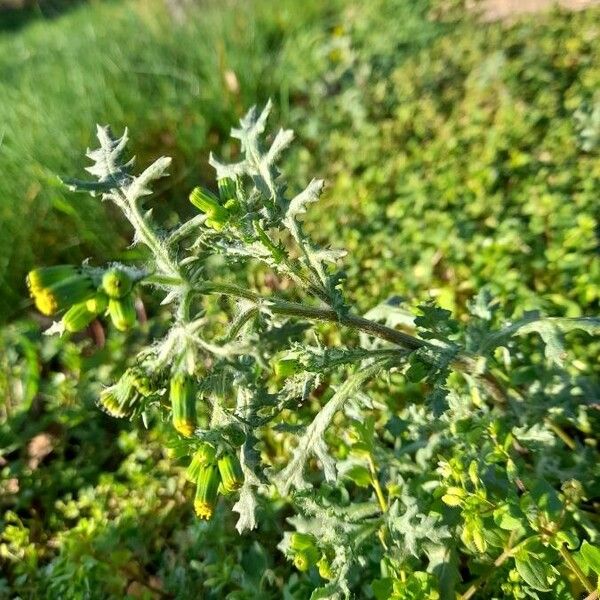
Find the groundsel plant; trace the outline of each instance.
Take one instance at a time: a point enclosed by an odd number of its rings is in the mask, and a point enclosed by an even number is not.
[[[378,599],[502,597],[597,598],[600,551],[593,495],[597,495],[598,458],[594,424],[598,386],[571,371],[563,342],[568,331],[600,332],[600,322],[592,318],[545,318],[532,312],[513,322],[502,321],[497,305],[485,290],[472,301],[470,320],[459,323],[435,303],[424,304],[414,316],[394,298],[377,305],[364,316],[356,313],[344,295],[343,251],[317,245],[306,233],[301,218],[320,198],[325,183],[315,178],[298,195],[289,194],[277,165],[294,133],[281,129],[267,145],[265,130],[271,102],[261,112],[251,108],[231,135],[241,143],[241,160],[227,165],[211,155],[218,193],[196,187],[189,196],[199,214],[169,231],[156,224],[146,204],[154,181],[166,175],[171,159],[162,157],[137,176],[126,156],[127,132],[115,139],[107,127],[97,127],[99,148],[88,152],[92,181],[66,180],[68,187],[114,203],[133,227],[133,243],[148,248],[148,262],[139,265],[61,266],[35,269],[27,279],[39,311],[62,316],[49,330],[60,335],[81,330],[105,314],[119,331],[136,326],[135,296],[153,291],[172,312],[172,323],[166,335],[142,349],[119,380],[101,392],[98,404],[113,417],[141,419],[147,427],[159,419],[173,423],[173,456],[189,461],[185,477],[196,487],[194,508],[199,519],[211,519],[219,502],[239,514],[237,528],[241,534],[260,526],[261,505],[285,498],[296,510],[278,548],[311,581],[312,598],[373,597]],[[269,293],[239,284],[241,267],[260,265],[272,275]]]

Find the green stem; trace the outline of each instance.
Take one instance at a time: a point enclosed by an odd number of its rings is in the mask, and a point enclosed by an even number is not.
[[[545,421],[547,425],[571,450],[576,450],[576,442],[558,425],[551,420],[548,417]]]
[[[514,555],[520,548],[533,539],[540,537],[536,534],[523,540],[514,546],[506,549],[503,552],[493,563],[493,568],[485,575],[474,581],[464,593],[460,595],[459,600],[470,600],[478,590],[481,585],[486,582],[495,571],[499,567],[508,559]]]
[[[432,351],[439,352],[440,348],[426,341],[400,331],[351,313],[340,314],[329,308],[311,307],[301,304],[273,298],[265,298],[255,292],[230,284],[206,282],[196,289],[200,293],[218,293],[234,297],[244,298],[263,306],[275,314],[311,320],[337,323],[379,338],[411,351],[421,348],[427,348]],[[464,353],[457,356],[451,363],[452,367],[459,371],[467,373],[477,378],[496,402],[501,403],[506,401],[505,394],[497,380],[490,373],[480,373],[480,368],[475,358]]]
[[[591,581],[587,577],[565,547],[562,544],[559,548],[559,551],[564,560],[566,564],[570,569],[577,577],[580,581],[588,593],[589,595],[595,591],[595,587]]]
[[[121,189],[117,189],[118,203],[121,209],[133,227],[137,238],[149,248],[153,255],[158,269],[164,275],[177,279],[182,280],[181,274],[177,266],[170,257],[168,252],[165,247],[158,238],[154,230],[151,228],[142,214],[138,205],[135,200],[131,200]]]
[[[371,477],[372,486],[374,490],[378,500],[382,513],[386,513],[388,509],[388,504],[386,500],[378,478],[375,464],[372,456],[370,454],[368,460],[369,469]]]

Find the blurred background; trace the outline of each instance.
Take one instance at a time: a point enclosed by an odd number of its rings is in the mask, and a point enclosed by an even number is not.
[[[485,284],[511,315],[535,309],[554,315],[597,315],[600,296],[599,216],[600,144],[600,5],[592,0],[531,1],[393,0],[90,0],[0,0],[0,323],[0,470],[0,562],[0,597],[36,597],[41,588],[52,598],[180,597],[203,588],[207,597],[279,598],[295,584],[285,565],[269,564],[260,537],[276,536],[280,516],[266,517],[262,531],[241,541],[220,528],[219,543],[207,550],[200,540],[229,515],[207,524],[193,520],[181,477],[167,459],[158,433],[150,434],[101,415],[94,406],[99,381],[106,381],[126,363],[129,348],[165,325],[159,318],[130,338],[114,333],[103,351],[93,351],[87,341],[43,338],[27,297],[24,276],[33,266],[133,258],[127,226],[109,204],[64,190],[57,176],[83,176],[86,148],[94,144],[95,123],[110,124],[117,133],[129,126],[132,149],[141,168],[161,154],[174,157],[170,178],[161,181],[154,204],[155,215],[167,225],[192,214],[186,199],[193,185],[215,186],[208,152],[230,159],[239,150],[229,139],[229,130],[250,106],[274,100],[272,127],[293,127],[298,138],[284,165],[293,190],[317,176],[328,181],[323,203],[307,219],[317,238],[347,249],[348,294],[361,311],[396,293],[415,303],[432,296],[460,317],[469,299]],[[260,272],[239,275],[260,281]],[[256,573],[270,573],[268,584]]]

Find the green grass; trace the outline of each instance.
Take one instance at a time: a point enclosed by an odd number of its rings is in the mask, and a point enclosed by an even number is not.
[[[6,320],[24,308],[24,275],[33,264],[78,260],[90,256],[103,260],[117,256],[123,248],[123,225],[94,200],[69,194],[57,184],[56,174],[79,174],[85,164],[81,151],[93,141],[94,123],[109,123],[118,131],[129,125],[140,163],[161,152],[174,156],[173,176],[165,185],[164,201],[181,207],[186,189],[210,176],[207,166],[208,151],[222,146],[231,125],[247,106],[282,94],[276,67],[284,38],[327,17],[336,3],[282,1],[274,5],[265,1],[206,2],[182,24],[173,23],[161,0],[106,2],[87,4],[52,20],[36,19],[20,30],[0,33],[0,219],[0,314]]]
[[[235,153],[227,132],[248,106],[274,98],[277,124],[296,129],[298,139],[287,161],[294,189],[315,175],[328,180],[324,201],[309,215],[309,227],[322,239],[350,250],[345,265],[351,297],[363,310],[396,293],[415,303],[433,296],[460,317],[475,292],[487,285],[509,314],[537,308],[554,315],[597,315],[600,301],[600,261],[598,243],[600,160],[593,110],[600,102],[599,9],[527,19],[512,26],[430,22],[425,2],[416,9],[413,0],[335,1],[210,0],[183,25],[172,24],[161,0],[88,3],[48,22],[38,19],[0,36],[0,319],[10,319],[27,309],[24,274],[34,265],[93,258],[97,263],[127,253],[125,225],[111,208],[87,197],[70,194],[57,184],[56,174],[82,175],[84,148],[93,143],[94,123],[109,123],[119,132],[126,124],[141,165],[161,154],[173,155],[172,177],[164,180],[154,209],[168,222],[189,210],[185,195],[195,184],[214,180],[207,160],[210,149],[227,158]],[[91,598],[122,597],[131,581],[146,582],[152,573],[175,598],[206,588],[206,597],[268,598],[307,597],[306,585],[282,559],[273,565],[261,549],[275,547],[286,507],[262,516],[261,531],[240,540],[232,530],[232,516],[223,510],[212,524],[194,521],[179,472],[164,456],[164,439],[109,421],[94,408],[100,381],[105,382],[126,363],[129,346],[117,335],[104,352],[79,359],[80,347],[68,341],[40,340],[37,329],[30,327],[17,344],[11,328],[0,339],[0,393],[31,380],[39,381],[20,407],[17,402],[0,427],[1,456],[11,459],[2,469],[2,483],[18,477],[21,492],[3,497],[0,512],[13,511],[2,523],[1,543],[15,556],[0,595],[12,586],[24,597],[36,597],[48,587],[47,598],[68,598],[95,586]],[[598,343],[575,337],[576,368],[584,375],[598,374]],[[29,440],[43,432],[51,432],[57,450],[32,471],[27,465]],[[265,590],[251,577],[272,568],[276,583]]]

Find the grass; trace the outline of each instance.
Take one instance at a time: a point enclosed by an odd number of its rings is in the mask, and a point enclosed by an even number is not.
[[[553,315],[597,315],[600,296],[597,192],[600,173],[598,117],[600,9],[574,14],[555,13],[511,24],[435,23],[427,18],[427,4],[409,0],[337,1],[208,0],[183,24],[174,23],[161,0],[89,2],[46,22],[38,17],[0,34],[0,318],[10,321],[28,308],[23,279],[30,266],[91,258],[98,263],[128,253],[124,225],[108,205],[64,191],[55,174],[81,175],[86,162],[81,150],[93,143],[94,123],[109,123],[118,131],[129,125],[132,143],[141,165],[164,153],[174,157],[171,177],[164,180],[154,208],[169,222],[190,209],[185,198],[191,186],[214,180],[207,162],[209,150],[229,158],[236,150],[228,141],[228,130],[248,106],[274,98],[277,124],[295,129],[299,138],[288,158],[294,188],[316,175],[328,181],[323,202],[311,212],[308,226],[324,240],[351,250],[344,264],[352,297],[363,310],[395,293],[416,303],[432,296],[459,317],[475,292],[487,285],[509,315],[537,308]],[[94,406],[99,380],[109,382],[127,362],[129,349],[123,337],[112,336],[105,351],[88,356],[76,342],[43,338],[31,323],[16,343],[12,327],[0,332],[0,389],[10,389],[12,377],[39,380],[28,398],[34,408],[18,407],[0,428],[3,483],[18,477],[21,492],[2,496],[9,525],[0,539],[16,557],[9,577],[0,580],[0,596],[12,584],[32,598],[51,580],[50,598],[64,598],[95,585],[94,597],[121,597],[130,580],[148,582],[147,573],[158,574],[168,592],[183,597],[206,586],[206,598],[239,591],[239,580],[273,567],[277,580],[303,598],[309,594],[287,565],[272,565],[259,549],[273,546],[285,507],[264,516],[265,530],[240,541],[223,513],[210,525],[193,520],[180,475],[164,454],[164,439],[103,417]],[[574,367],[583,375],[598,374],[598,342],[576,336]],[[29,440],[50,431],[55,451],[32,472],[27,465]],[[265,594],[258,584],[238,597],[281,597],[280,586]],[[78,568],[83,555],[91,568]],[[216,542],[207,550],[206,535]]]
[[[173,176],[166,185],[164,197],[180,207],[185,190],[207,177],[207,157],[210,149],[220,149],[231,125],[245,108],[270,96],[280,97],[283,92],[274,74],[284,38],[329,15],[336,3],[323,4],[315,0],[299,4],[292,0],[278,1],[276,10],[266,0],[207,2],[183,24],[174,23],[161,0],[138,1],[89,3],[52,20],[34,19],[20,30],[0,32],[0,231],[0,314],[6,320],[24,308],[24,275],[33,264],[77,260],[90,256],[103,260],[116,257],[123,248],[122,227],[94,200],[73,197],[58,185],[56,175],[80,173],[85,163],[81,151],[93,141],[94,123],[109,123],[118,131],[126,125],[132,129],[134,146],[141,162],[161,152],[175,156]]]

